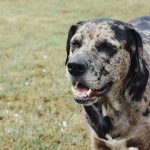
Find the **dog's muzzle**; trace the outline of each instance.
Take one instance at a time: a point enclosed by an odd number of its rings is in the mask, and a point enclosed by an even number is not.
[[[67,64],[67,67],[68,71],[75,81],[72,81],[72,82],[74,86],[73,88],[72,86],[72,90],[74,95],[74,99],[76,102],[80,104],[87,105],[94,103],[97,101],[107,93],[110,91],[113,84],[113,82],[112,81],[108,82],[99,89],[92,89],[92,88],[87,86],[85,82],[82,81],[84,80],[80,80],[84,75],[87,71],[88,69],[88,65],[86,60],[82,57],[78,55],[77,55],[70,58]]]
[[[92,104],[96,102],[109,92],[111,90],[113,83],[112,81],[111,81],[107,83],[99,89],[92,89],[86,86],[81,83],[77,83],[73,88],[72,86],[72,90],[74,95],[74,99],[77,103],[81,104],[86,105]]]

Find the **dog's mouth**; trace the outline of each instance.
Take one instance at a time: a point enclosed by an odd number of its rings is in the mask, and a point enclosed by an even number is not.
[[[77,83],[75,87],[72,87],[72,90],[74,95],[74,99],[77,103],[85,105],[95,103],[98,99],[102,97],[110,91],[113,84],[113,83],[114,82],[110,81],[101,88],[99,89],[93,89],[89,88],[81,83]]]

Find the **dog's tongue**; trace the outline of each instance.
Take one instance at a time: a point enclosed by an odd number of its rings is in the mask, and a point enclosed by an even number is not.
[[[110,82],[108,83],[100,89],[99,90],[93,89],[91,89],[80,83],[78,83],[75,87],[74,89],[72,86],[72,90],[73,92],[75,97],[80,97],[80,99],[82,98],[89,97],[87,98],[99,97],[97,96],[102,97],[105,93],[106,95],[107,91],[109,91],[112,85],[112,82]]]
[[[94,96],[95,92],[95,91],[87,87],[80,83],[78,83],[75,88],[72,88],[72,90],[75,96],[84,97],[90,97]]]
[[[86,94],[89,90],[89,88],[85,86],[80,83],[75,87],[75,92],[79,94]]]

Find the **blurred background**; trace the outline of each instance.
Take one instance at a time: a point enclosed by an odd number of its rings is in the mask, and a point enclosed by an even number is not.
[[[147,15],[150,8],[150,0],[101,0],[47,0],[0,0],[0,150],[90,150],[88,136],[80,114],[80,107],[73,102],[70,86],[65,76],[65,66],[64,64],[66,55],[65,48],[68,30],[71,25],[81,20],[96,18],[111,18],[120,19],[126,21],[138,16]]]

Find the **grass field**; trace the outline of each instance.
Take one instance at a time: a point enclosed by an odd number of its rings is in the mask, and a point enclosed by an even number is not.
[[[27,0],[0,0],[0,150],[90,150],[89,142],[84,125],[81,118],[79,106],[73,102],[70,87],[65,77],[65,68],[64,64],[65,60],[65,45],[67,36],[67,32],[70,25],[75,23],[80,20],[94,18],[101,18],[103,17],[121,19],[126,21],[137,16],[147,15],[150,8],[150,4],[149,0],[81,0]]]

